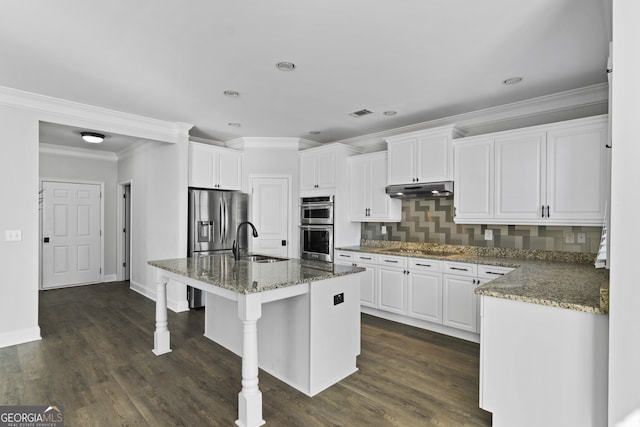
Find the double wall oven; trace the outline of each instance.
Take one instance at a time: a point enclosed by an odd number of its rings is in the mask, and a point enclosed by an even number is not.
[[[300,257],[304,259],[308,259],[333,262],[333,234],[334,212],[334,196],[319,196],[317,197],[304,197],[300,199],[300,217],[301,221],[300,230],[300,248],[301,252]]]

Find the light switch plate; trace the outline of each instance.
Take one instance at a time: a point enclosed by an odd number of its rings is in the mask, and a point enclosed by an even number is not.
[[[573,244],[575,241],[575,233],[571,232],[566,232],[565,235],[565,243],[569,244]]]
[[[493,230],[489,229],[486,229],[484,235],[485,240],[493,240]]]
[[[20,241],[22,240],[22,236],[21,231],[23,230],[5,230],[5,241]]]
[[[586,234],[584,233],[577,233],[577,243],[582,244],[586,243]]]
[[[387,227],[383,225],[382,227],[381,225],[381,234],[387,234]]]

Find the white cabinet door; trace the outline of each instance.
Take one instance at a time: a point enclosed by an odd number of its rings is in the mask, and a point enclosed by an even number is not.
[[[218,150],[217,155],[216,164],[217,168],[218,188],[233,190],[242,190],[242,153],[230,150]]]
[[[189,187],[210,188],[214,188],[214,161],[213,152],[202,145],[190,143],[189,146]]]
[[[444,135],[440,135],[424,138],[419,138],[416,142],[415,155],[417,160],[416,165],[417,170],[415,175],[419,182],[428,182],[447,181],[452,179],[451,168],[451,161],[452,155],[451,151],[450,138]]]
[[[300,190],[312,190],[317,188],[317,177],[318,159],[315,154],[300,154]]]
[[[395,142],[388,145],[388,185],[399,184],[403,184],[415,182],[417,173],[415,167],[415,140],[411,140]]]
[[[601,225],[605,214],[605,207],[607,196],[606,157],[605,146],[607,139],[606,123],[593,125],[572,127],[550,131],[547,136],[547,203],[549,210],[547,220],[551,222],[567,220],[575,221],[581,224],[588,224]]]
[[[464,142],[456,143],[454,147],[455,163],[454,212],[455,221],[462,223],[472,223],[493,217],[493,209],[494,193],[493,189],[494,179],[494,145],[492,137],[468,139]]]
[[[392,199],[387,195],[385,190],[387,183],[387,153],[381,152],[370,158],[369,177],[369,220],[400,221],[401,217],[401,200],[397,199]]]
[[[355,264],[359,267],[365,268],[367,270],[360,277],[361,282],[360,302],[362,306],[366,306],[376,308],[375,288],[376,280],[375,282],[377,267],[372,265],[360,264]]]
[[[348,160],[349,168],[349,186],[350,190],[349,211],[349,219],[353,221],[366,221],[369,207],[370,192],[370,184],[368,181],[370,174],[370,162],[368,158],[363,158],[356,156]]]
[[[333,150],[328,152],[322,152],[318,153],[318,163],[317,180],[318,188],[334,188],[336,185],[336,154]]]
[[[495,218],[504,220],[506,224],[512,221],[539,221],[542,217],[542,209],[544,202],[545,169],[546,133],[539,131],[537,132],[502,136],[495,139]]]
[[[473,277],[448,274],[443,274],[443,324],[452,327],[477,333],[478,299],[474,292],[477,280]]]
[[[379,297],[378,308],[382,310],[403,314],[405,311],[405,285],[406,269],[382,266],[379,269]]]
[[[408,276],[408,315],[417,318],[437,323],[442,323],[442,273],[438,272],[424,272],[411,270]]]

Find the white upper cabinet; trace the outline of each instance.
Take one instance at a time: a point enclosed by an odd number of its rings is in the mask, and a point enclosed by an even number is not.
[[[606,115],[512,131],[461,139],[455,142],[455,222],[462,223],[563,225],[602,225],[606,206],[608,182],[606,159],[607,125]]]
[[[336,151],[324,151],[314,151],[307,153],[304,152],[300,154],[300,190],[308,190],[336,188]]]
[[[387,181],[387,153],[383,151],[370,154],[348,157],[350,195],[349,206],[349,221],[401,221],[401,199],[392,199],[386,194],[385,189]]]
[[[456,142],[454,150],[456,162],[454,182],[454,219],[457,223],[461,219],[472,223],[493,217],[494,153],[493,139],[485,137],[465,138],[464,142]]]
[[[218,147],[199,143],[189,142],[189,186],[203,188],[237,190],[241,190],[242,182],[242,152],[231,149]]]
[[[453,156],[451,138],[463,135],[461,131],[451,126],[414,132],[386,138],[388,145],[388,185],[428,182],[449,181],[453,179]]]
[[[495,219],[512,220],[516,219],[526,221],[538,220],[541,216],[546,176],[544,172],[545,167],[546,143],[546,133],[542,131],[523,133],[516,133],[495,138]]]

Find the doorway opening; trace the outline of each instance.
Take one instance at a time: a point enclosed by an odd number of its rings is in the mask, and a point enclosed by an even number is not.
[[[131,220],[132,216],[132,182],[119,183],[118,234],[118,281],[125,281],[130,280],[132,268],[132,259],[131,255],[132,239],[132,224]]]

